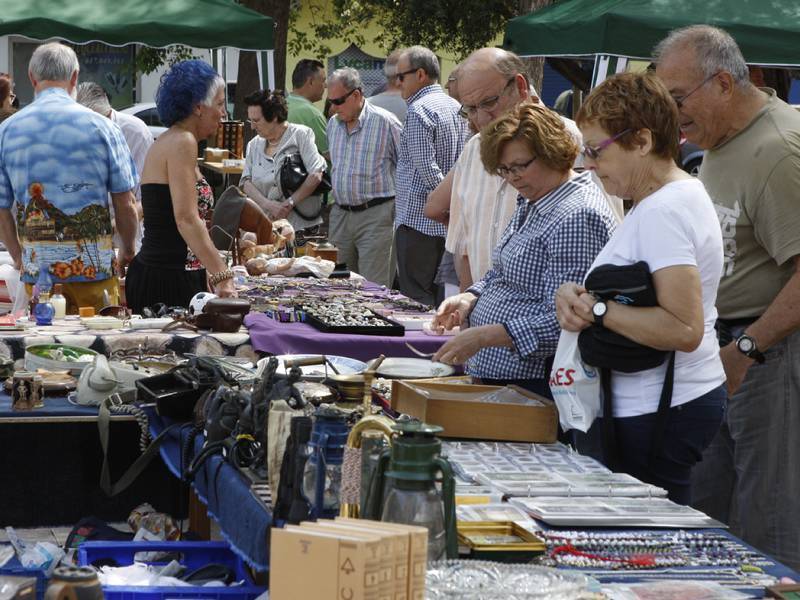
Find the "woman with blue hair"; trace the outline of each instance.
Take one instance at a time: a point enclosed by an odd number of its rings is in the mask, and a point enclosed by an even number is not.
[[[197,143],[213,134],[226,114],[223,80],[209,64],[199,60],[189,60],[174,65],[162,77],[156,96],[158,115],[169,130],[160,135],[147,154],[141,178],[141,192],[144,217],[144,236],[141,249],[129,266],[126,287],[127,302],[135,313],[141,313],[143,308],[161,302],[171,306],[188,306],[193,294],[210,289],[221,297],[236,296],[231,272],[222,260],[208,233],[206,221],[210,219],[213,206],[213,191],[196,167]]]

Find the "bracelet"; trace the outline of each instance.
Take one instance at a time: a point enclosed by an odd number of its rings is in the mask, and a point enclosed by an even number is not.
[[[230,269],[209,275],[209,281],[212,286],[215,286],[223,281],[234,278],[234,274],[233,270]]]

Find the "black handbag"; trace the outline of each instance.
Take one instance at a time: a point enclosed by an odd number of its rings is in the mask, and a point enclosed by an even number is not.
[[[663,363],[669,353],[640,344],[606,328],[594,325],[579,333],[579,347],[582,359],[588,364],[598,368],[606,368],[624,372],[637,372],[656,367]],[[595,296],[606,301],[614,301],[622,304],[647,307],[658,305],[657,297],[649,267],[646,262],[640,261],[630,265],[623,266],[607,264],[598,266],[587,275],[584,287]]]
[[[613,420],[613,406],[611,386],[611,371],[638,372],[654,368],[669,360],[659,401],[650,454],[650,460],[654,459],[660,452],[669,415],[673,391],[675,352],[659,350],[640,344],[606,328],[595,324],[583,330],[579,335],[578,344],[582,359],[588,364],[600,369],[603,398],[603,449],[606,466],[616,470],[619,464],[619,455],[616,443]],[[599,265],[587,275],[584,286],[591,293],[600,299],[628,305],[645,307],[658,305],[657,296],[649,266],[646,262],[640,261],[630,265]]]
[[[293,153],[286,156],[280,166],[279,173],[279,180],[284,197],[288,198],[302,186],[308,176],[308,172],[299,153]],[[322,180],[314,191],[312,195],[320,195],[330,192],[332,188],[330,176],[326,169],[322,175]],[[315,219],[322,213],[322,207],[313,215],[308,215],[303,213],[297,205],[293,209],[303,218],[309,220]]]

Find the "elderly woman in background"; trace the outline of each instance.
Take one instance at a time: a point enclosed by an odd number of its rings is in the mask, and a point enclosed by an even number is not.
[[[213,206],[213,194],[209,185],[200,175],[196,167],[197,141],[211,136],[226,115],[223,80],[210,65],[198,59],[177,63],[162,77],[156,96],[156,104],[160,119],[169,129],[160,135],[147,154],[141,180],[141,192],[144,217],[144,236],[141,249],[129,266],[126,284],[127,303],[135,312],[159,302],[186,307],[194,294],[210,289],[219,296],[236,296],[232,271],[228,269],[211,241],[206,224]]]
[[[16,110],[13,106],[13,103],[16,97],[14,90],[13,82],[9,74],[4,73],[0,73],[0,122],[1,122],[16,112]]]
[[[668,364],[635,373],[612,370],[613,426],[620,463],[617,467],[649,483],[664,487],[675,502],[690,502],[690,472],[720,427],[726,402],[725,379],[714,329],[716,292],[723,268],[723,244],[715,209],[701,182],[689,176],[676,165],[679,123],[677,105],[663,84],[652,74],[622,74],[604,81],[584,102],[576,119],[583,134],[585,166],[597,174],[609,193],[632,200],[634,206],[592,265],[628,265],[645,260],[651,272],[659,306],[633,307],[613,301],[600,301],[585,290],[580,277],[560,287],[556,300],[559,322],[564,329],[577,332],[595,323],[644,346],[675,353],[673,392],[661,448],[650,448],[657,424],[657,408]]]
[[[592,180],[590,173],[577,174],[571,169],[579,150],[559,115],[540,105],[526,101],[481,130],[481,157],[487,171],[505,177],[519,192],[516,211],[494,251],[493,266],[487,274],[464,293],[447,299],[440,305],[433,325],[447,330],[460,325],[463,329],[438,351],[433,359],[452,364],[466,363],[466,370],[486,383],[497,384],[513,383],[549,397],[549,365],[555,352],[560,329],[555,314],[554,293],[564,282],[581,279],[599,251],[607,243],[615,226],[615,219],[601,190]]]
[[[325,159],[317,152],[313,130],[306,126],[287,122],[288,111],[284,92],[260,90],[253,93],[245,98],[250,125],[257,134],[248,144],[244,170],[241,178],[242,190],[260,206],[272,220],[287,218],[297,232],[321,224],[322,197],[313,193],[322,179],[322,174],[326,167]],[[293,194],[287,194],[280,186],[280,169],[286,157],[299,153],[308,175],[304,183]]]

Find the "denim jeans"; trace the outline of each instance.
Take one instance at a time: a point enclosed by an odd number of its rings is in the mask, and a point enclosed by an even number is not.
[[[800,332],[795,332],[767,350],[765,364],[753,364],[749,369],[741,387],[729,400],[727,413],[721,430],[704,454],[703,460],[693,473],[694,497],[693,506],[719,520],[729,524],[732,533],[791,568],[800,569],[800,431]],[[734,339],[744,331],[743,326],[730,331]]]
[[[720,386],[695,399],[670,409],[660,450],[653,457],[651,451],[652,438],[656,423],[656,413],[630,417],[614,418],[614,425],[621,470],[643,481],[666,489],[670,499],[681,504],[688,504],[691,500],[691,474],[693,468],[716,435],[723,420],[727,395],[724,386]],[[601,459],[602,419],[598,419],[586,434],[576,434],[575,444],[581,452]]]

